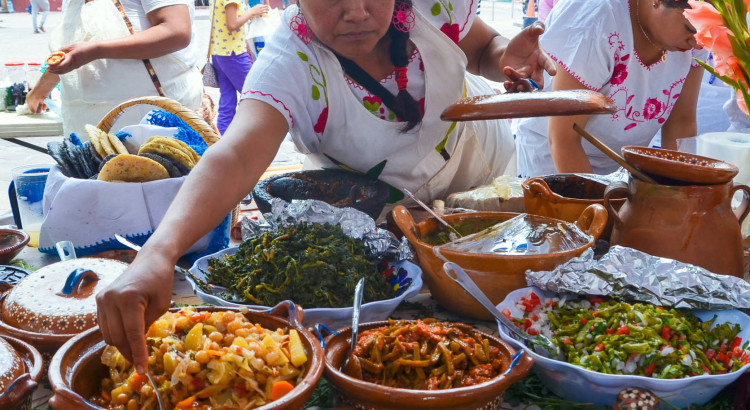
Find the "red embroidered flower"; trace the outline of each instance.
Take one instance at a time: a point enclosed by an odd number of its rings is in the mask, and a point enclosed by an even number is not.
[[[440,29],[446,35],[457,44],[458,44],[459,40],[459,26],[458,24],[454,24],[444,23]]]
[[[646,100],[646,102],[643,111],[643,115],[646,120],[650,120],[655,118],[661,113],[662,109],[662,103],[655,98],[650,98]]]
[[[297,34],[297,35],[305,44],[309,44],[311,42],[313,34],[309,28],[304,17],[300,11],[298,14],[291,18],[290,23],[290,29]]]
[[[315,125],[314,126],[314,132],[318,133],[322,133],[324,131],[327,121],[328,107],[326,106],[322,111]]]
[[[611,85],[619,85],[623,83],[628,76],[627,67],[625,64],[616,64],[614,68],[612,77],[610,81]]]

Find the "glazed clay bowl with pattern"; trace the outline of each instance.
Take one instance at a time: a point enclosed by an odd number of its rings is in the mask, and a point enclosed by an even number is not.
[[[623,157],[629,164],[653,177],[659,182],[674,185],[674,181],[691,184],[722,184],[730,181],[738,174],[739,170],[737,166],[720,160],[698,155],[663,149],[638,146],[623,146],[621,150]]]
[[[110,259],[82,258],[63,261],[46,266],[28,275],[0,297],[0,334],[9,335],[31,344],[39,349],[48,360],[60,346],[75,335],[95,326],[97,318],[95,295],[107,286],[127,268],[128,264]]]
[[[88,400],[100,392],[102,379],[108,375],[107,367],[101,363],[101,354],[106,345],[99,328],[95,327],[74,337],[64,344],[55,355],[49,367],[49,379],[54,393],[49,404],[57,410],[69,410],[102,409]],[[323,349],[313,334],[301,325],[303,318],[303,309],[287,300],[266,311],[260,311],[222,306],[195,306],[197,312],[231,311],[241,313],[252,323],[258,324],[267,329],[297,329],[308,358],[308,364],[303,377],[293,390],[277,400],[255,409],[259,410],[280,409],[302,409],[305,403],[310,399],[323,372]],[[170,310],[176,312],[178,307]]]
[[[444,248],[439,251],[444,258],[461,266],[493,303],[498,304],[512,291],[527,286],[525,276],[526,270],[539,271],[548,271],[565,262],[579,255],[592,246],[602,233],[606,225],[608,218],[606,209],[597,203],[588,206],[578,219],[575,224],[585,235],[577,238],[575,247],[542,253],[515,254],[509,253],[474,253]],[[407,209],[398,205],[392,212],[394,221],[413,247],[423,272],[423,278],[437,302],[447,309],[464,316],[484,320],[494,320],[487,310],[443,271],[444,260],[435,255],[433,246],[425,242],[425,238],[442,229],[436,219],[432,218],[416,223]],[[443,219],[450,225],[469,222],[488,222],[492,224],[507,221],[522,214],[503,212],[474,212],[445,215]],[[574,224],[541,216],[527,215],[540,226],[562,226],[569,231],[576,231]],[[545,237],[545,241],[554,242],[556,238]]]
[[[43,375],[43,359],[39,351],[29,344],[20,340],[5,336],[0,338],[0,409],[19,410],[30,410],[32,403],[32,395]]]
[[[30,239],[29,235],[22,231],[17,229],[0,229],[0,265],[6,265],[21,252],[28,243]]]
[[[482,337],[489,340],[491,346],[499,348],[504,371],[498,376],[486,382],[470,386],[441,390],[420,390],[389,387],[368,382],[349,376],[339,370],[349,352],[351,335],[351,325],[336,333],[328,335],[324,342],[325,377],[333,385],[344,404],[359,409],[392,409],[396,408],[411,409],[467,409],[501,409],[503,394],[508,387],[524,378],[532,367],[534,360],[527,354],[523,354],[513,363],[516,350],[498,338],[475,329]],[[359,328],[360,335],[366,330],[390,325],[387,321],[360,323]]]

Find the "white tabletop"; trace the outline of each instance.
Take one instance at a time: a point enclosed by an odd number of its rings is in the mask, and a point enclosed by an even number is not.
[[[63,129],[62,118],[52,112],[47,112],[39,114],[23,115],[19,115],[15,112],[6,112],[0,111],[0,138],[35,137],[41,137],[58,136],[63,134]]]

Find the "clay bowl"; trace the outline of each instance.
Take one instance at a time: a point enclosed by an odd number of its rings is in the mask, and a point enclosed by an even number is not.
[[[3,384],[0,396],[0,409],[23,410],[31,409],[33,393],[42,377],[43,373],[43,360],[41,354],[34,347],[27,343],[17,339],[6,336],[1,337],[7,342],[18,356],[22,365],[22,369],[17,369],[15,376],[8,377],[9,373],[0,378]]]
[[[87,400],[100,390],[101,379],[107,375],[107,368],[100,362],[101,353],[106,345],[97,326],[71,339],[63,345],[55,355],[50,363],[49,378],[53,391],[53,395],[49,402],[52,407],[58,410],[102,409]],[[323,350],[316,338],[302,326],[296,325],[297,321],[301,322],[303,313],[301,308],[287,301],[279,304],[267,312],[247,310],[243,314],[251,321],[269,329],[286,328],[294,328],[298,331],[308,356],[309,361],[304,378],[297,385],[294,390],[278,400],[256,409],[262,410],[275,409],[295,409],[302,408],[312,395],[316,385],[323,373]],[[242,312],[239,308],[209,306],[196,306],[195,311],[229,311]]]
[[[674,181],[693,184],[718,184],[725,183],[731,180],[738,174],[739,170],[735,165],[719,160],[698,155],[664,149],[635,146],[624,146],[621,150],[623,156],[627,162],[642,171],[657,177],[657,182],[670,184]],[[661,181],[659,177],[667,179]]]
[[[343,170],[309,170],[289,173],[273,176],[259,182],[253,190],[253,197],[260,211],[264,213],[271,211],[271,199],[279,198],[289,202],[295,199],[311,199],[320,200],[337,207],[351,207],[366,213],[374,219],[378,218],[385,205],[389,195],[389,188],[385,183],[369,177],[365,175]]]
[[[608,185],[605,181],[598,179],[596,175],[587,176],[586,174],[555,174],[551,175],[529,178],[522,182],[525,208],[527,213],[562,220],[568,222],[575,222],[589,205],[597,203],[604,206],[604,193]],[[602,235],[602,239],[609,240],[612,228],[612,223],[610,219]],[[617,211],[625,203],[625,197],[610,201]]]
[[[325,338],[325,377],[335,388],[345,404],[361,409],[391,409],[395,408],[412,409],[496,409],[500,408],[504,391],[511,385],[524,378],[533,365],[533,359],[527,354],[523,354],[507,374],[503,374],[487,382],[472,386],[443,390],[419,390],[395,388],[378,385],[360,380],[347,375],[338,370],[348,353],[351,335],[351,327],[347,327]],[[511,358],[517,352],[511,346],[498,338],[477,330],[484,338],[488,339],[491,345],[499,348],[505,362],[511,364]],[[359,324],[360,333],[369,329],[388,325],[387,321]]]
[[[30,239],[29,235],[20,230],[14,229],[0,229],[0,265],[6,265],[21,252],[23,248],[27,245]]]
[[[512,255],[472,253],[442,249],[440,254],[448,260],[461,266],[478,286],[494,304],[499,304],[510,291],[526,287],[525,270],[540,271],[547,271],[581,254],[585,250],[592,247],[603,231],[607,222],[607,212],[603,206],[594,204],[586,208],[576,223],[582,231],[591,236],[589,241],[576,248],[564,251],[541,254]],[[483,320],[494,320],[488,312],[442,270],[444,261],[433,253],[433,247],[420,239],[435,232],[442,226],[433,217],[417,224],[407,209],[398,205],[393,211],[394,220],[414,248],[420,265],[423,270],[423,278],[436,300],[444,307],[461,315]],[[471,220],[495,221],[501,222],[520,215],[516,213],[496,212],[477,212],[475,213],[460,213],[444,216],[445,221],[451,224]],[[566,222],[536,215],[537,220],[553,224]]]

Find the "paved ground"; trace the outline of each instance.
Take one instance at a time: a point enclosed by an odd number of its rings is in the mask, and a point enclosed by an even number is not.
[[[0,14],[0,64],[17,61],[22,62],[42,62],[49,54],[48,42],[50,34],[61,21],[62,12],[50,12],[45,25],[47,33],[33,34],[30,14],[26,13]],[[10,170],[15,166],[27,164],[41,164],[54,162],[48,156],[0,139],[0,216],[7,212],[10,208],[6,192],[11,179]],[[514,3],[484,0],[480,9],[480,16],[502,34],[506,36],[515,35],[520,29],[521,16],[520,6]],[[197,8],[194,28],[201,53],[204,56],[208,46],[208,33],[210,29],[209,10],[205,8]],[[294,152],[293,144],[289,142],[283,146],[273,165],[284,165],[299,161],[299,154]],[[22,139],[37,145],[44,146],[50,141],[60,140],[61,136]],[[219,98],[217,89],[207,89],[217,103]],[[4,224],[0,217],[0,225]]]

